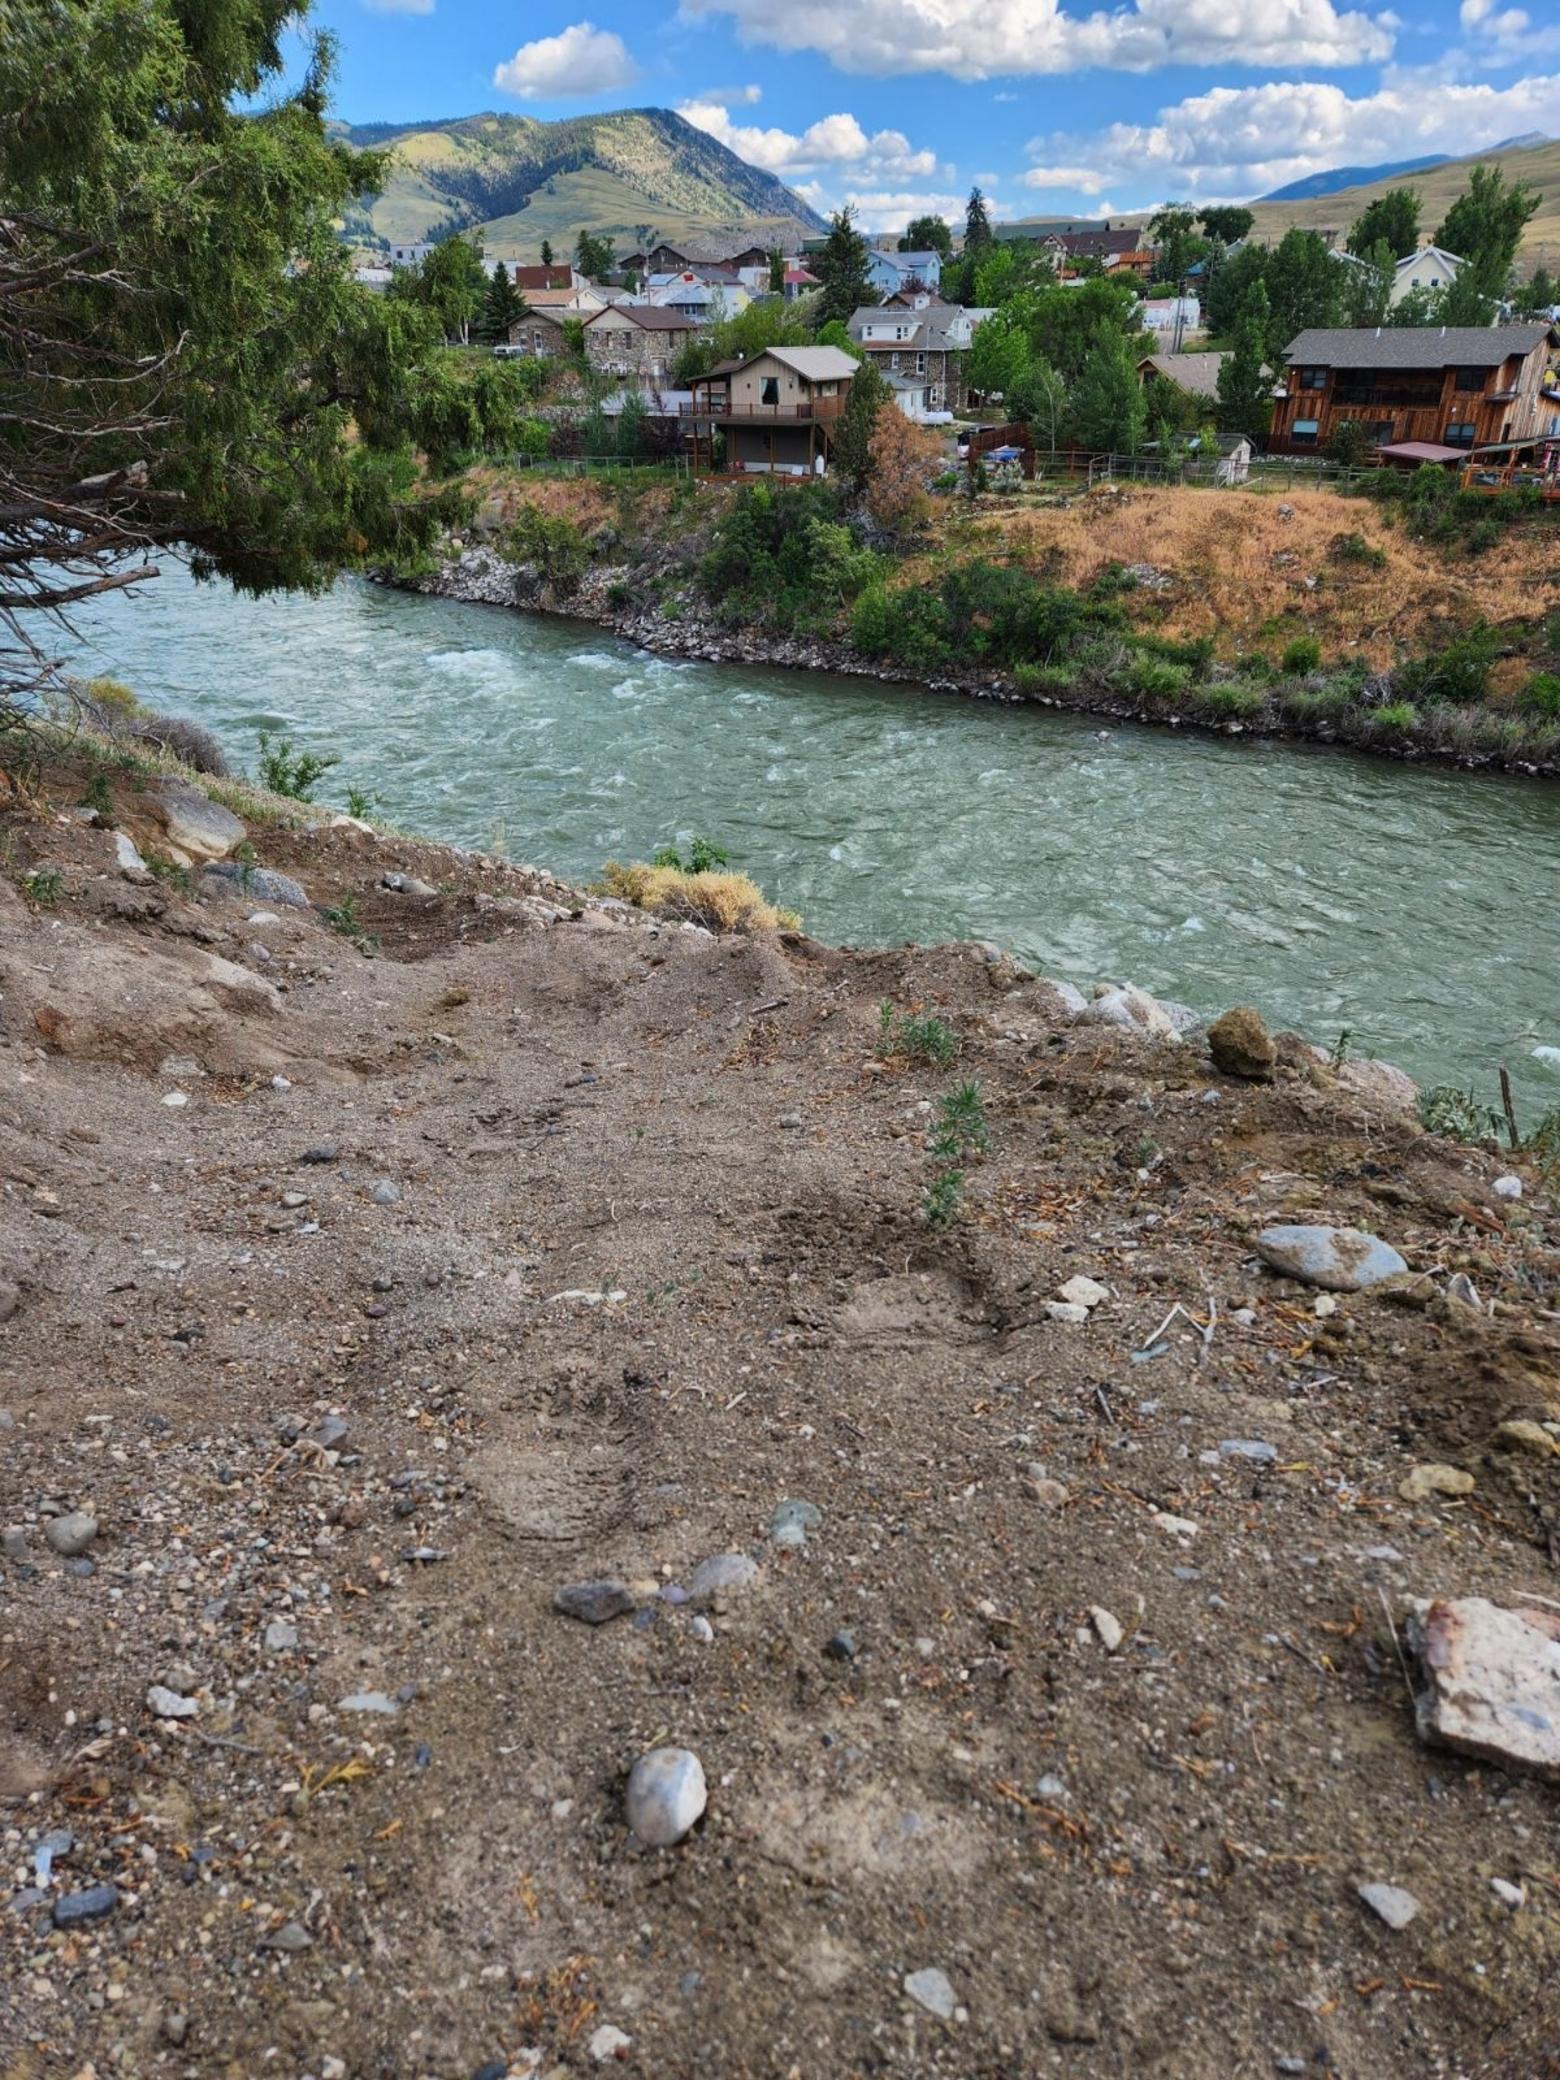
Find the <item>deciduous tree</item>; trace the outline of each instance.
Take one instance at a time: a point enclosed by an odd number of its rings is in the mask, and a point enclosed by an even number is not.
[[[1255,223],[1254,213],[1248,208],[1241,206],[1220,206],[1199,210],[1198,219],[1205,236],[1223,245],[1236,245],[1247,236]]]
[[[942,464],[942,444],[930,429],[913,424],[901,410],[891,406],[877,412],[868,442],[869,464],[866,501],[870,515],[880,526],[900,533],[923,525],[932,511],[928,487]]]
[[[904,236],[898,242],[898,250],[905,252],[936,251],[945,262],[952,254],[952,231],[941,215],[920,215],[911,221]]]
[[[1508,187],[1500,164],[1479,164],[1472,169],[1466,191],[1454,202],[1435,234],[1435,244],[1460,257],[1465,264],[1457,279],[1473,270],[1483,293],[1494,297],[1503,294],[1527,224],[1539,206],[1541,193],[1518,182]]]
[[[1415,189],[1400,186],[1373,200],[1354,221],[1347,238],[1347,251],[1362,257],[1368,256],[1379,241],[1386,241],[1394,261],[1414,251],[1419,241],[1420,196]]]

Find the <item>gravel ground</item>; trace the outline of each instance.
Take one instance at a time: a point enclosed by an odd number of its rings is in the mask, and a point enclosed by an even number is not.
[[[1269,1084],[1219,1075],[1200,1036],[1172,1046],[1075,1023],[1055,989],[974,947],[844,954],[800,937],[718,939],[587,905],[543,876],[356,829],[251,829],[254,852],[338,916],[120,875],[110,833],[56,816],[69,774],[7,807],[0,958],[0,2076],[447,2080],[616,2071],[656,2080],[1333,2075],[1355,2080],[1560,2074],[1560,1813],[1555,1786],[1427,1746],[1415,1732],[1402,1620],[1413,1596],[1560,1603],[1560,1454],[1499,1448],[1497,1424],[1560,1418],[1560,1215],[1530,1170],[1519,1202],[1491,1189],[1509,1161],[1429,1139],[1369,1068],[1334,1074],[1290,1042]],[[1377,1291],[1324,1296],[1259,1264],[1252,1239],[1273,1221],[1344,1222],[1391,1242],[1411,1272]],[[678,1847],[644,1850],[624,1824],[628,1769],[662,1744],[701,1758],[709,1805]],[[950,1092],[973,1082],[981,1099],[947,1226],[925,1219]],[[957,1061],[880,1051],[883,1001],[947,1022]],[[606,1580],[621,1590],[582,1600],[598,1624],[554,1608],[559,1588]],[[1358,1892],[1396,1886],[1418,1909],[1397,1929]],[[1469,1475],[1407,1502],[1400,1485],[1426,1463]],[[1049,1305],[1080,1275],[1104,1290],[1057,1319]],[[114,820],[143,836],[120,780]]]

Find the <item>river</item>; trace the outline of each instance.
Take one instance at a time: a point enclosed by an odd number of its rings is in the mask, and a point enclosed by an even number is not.
[[[1211,1013],[1240,999],[1330,1047],[1345,1030],[1354,1049],[1398,1062],[1424,1081],[1472,1084],[1493,1098],[1499,1063],[1508,1063],[1529,1115],[1560,1102],[1560,786],[1411,766],[1339,752],[1122,726],[825,676],[660,660],[588,626],[342,582],[329,596],[251,601],[173,571],[133,599],[109,596],[80,613],[78,670],[121,677],[149,704],[194,716],[215,730],[234,763],[253,767],[257,730],[269,726],[343,758],[321,792],[339,800],[350,782],[372,794],[379,816],[414,831],[544,864],[572,880],[696,833],[711,837],[821,938],[864,945],[977,937],[1000,943],[1043,972],[1079,982],[1122,977]]]

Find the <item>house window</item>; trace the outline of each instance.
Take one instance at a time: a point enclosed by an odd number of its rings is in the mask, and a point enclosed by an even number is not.
[[[900,369],[901,357],[897,351],[890,354],[889,359],[890,370],[894,373],[898,373]]]
[[[1479,368],[1459,368],[1455,374],[1454,389],[1460,393],[1476,393],[1483,389],[1486,378],[1486,370]]]
[[[761,398],[761,404],[768,406],[777,406],[779,402],[779,382],[777,377],[770,376],[762,379]]]
[[[1299,374],[1299,388],[1304,391],[1321,391],[1326,389],[1328,371],[1324,368],[1303,368]]]
[[[1290,432],[1292,439],[1296,444],[1316,444],[1319,430],[1319,422],[1314,419],[1296,419]]]
[[[1473,447],[1476,436],[1476,423],[1469,421],[1452,421],[1447,424],[1444,437],[1446,445],[1468,448]]]
[[[926,354],[922,351],[915,356],[915,373],[919,376],[924,376],[926,372]]]

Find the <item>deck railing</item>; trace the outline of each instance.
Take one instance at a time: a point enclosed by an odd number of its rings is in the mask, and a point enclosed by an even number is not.
[[[679,413],[683,418],[751,420],[766,423],[822,422],[837,419],[843,412],[847,400],[843,395],[818,397],[810,402],[792,405],[751,403],[734,404],[727,402],[680,404]]]

